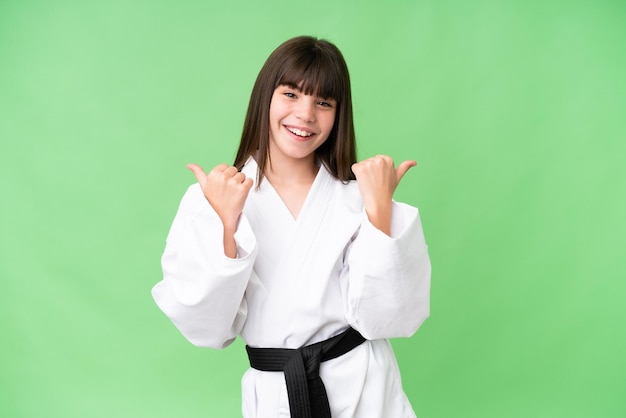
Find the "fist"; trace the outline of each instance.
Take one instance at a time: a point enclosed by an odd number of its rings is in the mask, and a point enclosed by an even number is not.
[[[379,155],[359,162],[352,165],[352,170],[355,175],[365,207],[372,206],[376,203],[390,202],[397,187],[404,174],[412,167],[416,165],[416,162],[412,160],[405,161],[396,168],[392,158],[384,155]]]
[[[253,180],[247,177],[235,167],[225,164],[221,164],[212,169],[207,175],[200,166],[194,164],[190,164],[186,167],[193,172],[201,187],[204,195],[223,222],[225,228],[235,228],[238,220],[242,212],[246,199],[253,184]]]
[[[352,170],[355,175],[365,210],[370,221],[374,226],[386,234],[391,236],[391,223],[392,201],[393,195],[400,181],[408,169],[416,165],[416,162],[411,160],[402,162],[396,169],[393,159],[389,156],[379,155],[354,164],[353,163]]]

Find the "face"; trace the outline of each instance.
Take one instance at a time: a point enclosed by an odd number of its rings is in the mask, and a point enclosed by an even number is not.
[[[280,161],[301,162],[310,164],[314,163],[314,151],[326,141],[333,127],[336,111],[336,100],[326,99],[315,96],[303,94],[299,89],[282,85],[274,90],[270,106],[269,117],[270,126],[269,135],[269,149],[273,164]]]

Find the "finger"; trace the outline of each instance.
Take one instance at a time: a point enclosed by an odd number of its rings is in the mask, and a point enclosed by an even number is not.
[[[230,167],[230,165],[225,163],[221,163],[223,164],[218,164],[218,165],[214,167],[212,171],[218,172],[222,172]]]
[[[188,163],[187,168],[192,171],[197,180],[200,184],[204,184],[206,180],[207,176],[203,169],[198,165],[194,164],[189,164]]]
[[[236,167],[232,166],[230,166],[223,170],[223,175],[226,177],[234,177],[237,173],[238,175],[239,171]]]
[[[244,192],[246,197],[249,193],[252,187],[254,182],[252,178],[246,178],[240,185],[242,191]]]
[[[361,165],[361,163],[357,162],[353,164],[352,163],[351,169],[353,173],[357,176],[359,171],[360,171]]]
[[[416,166],[417,164],[415,161],[411,160],[407,160],[402,163],[398,166],[396,170],[397,182],[399,183],[402,178],[410,168]]]
[[[238,172],[233,176],[233,180],[234,180],[238,183],[243,183],[246,179],[246,178],[245,174],[241,173],[242,172]]]
[[[249,178],[246,178],[242,184],[244,185],[248,192],[252,187],[254,182],[253,179],[248,177]]]

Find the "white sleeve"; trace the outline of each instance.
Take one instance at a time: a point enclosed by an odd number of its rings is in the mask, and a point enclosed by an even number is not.
[[[244,293],[248,283],[257,251],[256,239],[246,217],[242,214],[235,236],[238,258],[232,259],[224,255],[223,238],[223,226],[220,219],[204,196],[199,185],[195,184],[189,188],[183,198],[167,238],[166,246],[162,259],[163,279],[152,288],[152,295],[157,305],[172,321],[184,336],[195,345],[216,348],[224,348],[234,340],[241,330],[246,319],[247,309]]]
[[[394,201],[392,209],[391,238],[370,223],[364,210],[360,229],[347,254],[348,292],[347,321],[367,339],[402,337],[413,335],[429,315],[431,267],[422,227],[417,208]]]

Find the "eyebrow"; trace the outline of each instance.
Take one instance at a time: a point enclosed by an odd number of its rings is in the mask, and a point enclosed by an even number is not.
[[[292,89],[296,90],[299,93],[303,93],[303,90],[298,86],[292,83],[283,83],[278,86],[285,86]],[[316,94],[312,94],[312,96],[316,96],[320,98],[321,99],[327,100],[331,100],[336,101],[336,99],[331,97],[323,97],[320,95]]]
[[[302,91],[300,87],[294,84],[290,83],[283,83],[280,85],[288,87],[292,89],[296,90],[301,93]]]

